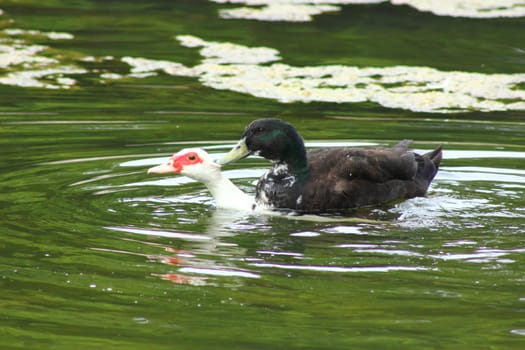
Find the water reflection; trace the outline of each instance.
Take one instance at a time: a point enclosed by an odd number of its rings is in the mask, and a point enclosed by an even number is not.
[[[297,232],[288,234],[283,237],[274,237],[272,233],[276,224],[273,220],[296,220],[297,218],[249,215],[225,210],[215,210],[206,222],[204,232],[200,234],[179,232],[179,231],[131,227],[106,227],[113,231],[144,235],[151,239],[160,237],[194,242],[194,248],[191,253],[173,249],[169,247],[147,241],[133,240],[143,244],[157,247],[161,250],[175,253],[174,255],[158,254],[140,254],[127,251],[95,248],[96,250],[121,254],[129,254],[143,256],[151,263],[169,264],[175,270],[165,273],[153,273],[152,275],[177,283],[183,283],[197,285],[211,284],[216,285],[221,283],[220,279],[225,277],[230,278],[225,283],[232,284],[231,278],[261,278],[267,269],[298,270],[333,273],[362,272],[419,271],[428,269],[427,267],[406,265],[372,266],[347,265],[335,266],[331,263],[324,265],[312,265],[308,263],[313,258],[304,251],[304,239],[312,239],[326,232],[332,235],[344,232],[341,226],[325,225],[314,235],[302,235]],[[248,234],[255,231],[264,237],[255,252],[234,242],[234,236]],[[345,235],[351,232],[359,232],[363,228],[355,227],[351,230],[349,226]],[[337,245],[336,248],[347,248],[351,245]],[[386,254],[394,254],[394,251],[382,250]],[[409,253],[403,254],[399,255],[415,256]],[[356,249],[357,254],[364,251]],[[296,241],[290,242],[291,237]],[[292,246],[296,250],[289,250]]]
[[[146,245],[155,246],[162,250],[177,254],[168,256],[164,254],[154,255],[137,254],[147,258],[149,262],[168,264],[177,270],[166,273],[156,273],[152,275],[177,283],[183,283],[196,285],[213,284],[219,283],[214,278],[226,277],[237,278],[260,278],[259,274],[240,267],[234,262],[246,256],[246,250],[233,242],[229,242],[223,238],[234,236],[239,229],[253,229],[258,227],[258,223],[250,224],[245,221],[245,214],[227,210],[216,210],[206,223],[205,233],[200,234],[163,229],[131,227],[107,227],[109,230],[147,236],[148,239],[160,237],[192,242],[196,243],[192,252],[182,251],[148,241],[136,241]],[[134,253],[111,250],[103,250],[117,253],[134,254]]]
[[[149,254],[143,254],[130,251],[102,248],[91,248],[92,250],[101,252],[141,256],[147,259],[147,261],[154,263],[160,263],[173,266],[178,266],[188,264],[190,259],[194,257],[193,253],[178,250],[168,246],[164,246],[147,241],[133,240],[127,240],[145,245],[154,246],[164,250],[170,253],[175,253],[175,255]],[[200,286],[206,284],[207,278],[187,275],[180,273],[151,273],[151,275],[178,284],[187,284]],[[183,267],[178,270],[182,272]]]

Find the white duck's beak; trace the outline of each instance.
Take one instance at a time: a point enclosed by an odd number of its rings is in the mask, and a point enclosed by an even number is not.
[[[147,173],[150,174],[160,174],[173,173],[177,173],[181,170],[174,166],[174,163],[172,158],[170,158],[166,163],[158,165],[149,169],[148,169]]]

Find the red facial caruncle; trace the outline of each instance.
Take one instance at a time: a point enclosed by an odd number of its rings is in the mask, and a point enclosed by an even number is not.
[[[148,173],[164,174],[169,173],[181,173],[186,166],[194,165],[199,163],[203,163],[203,159],[199,156],[198,152],[191,150],[187,150],[173,155],[167,162],[149,169]]]
[[[186,153],[182,154],[177,153],[171,157],[168,163],[169,164],[175,169],[175,172],[180,173],[183,169],[185,166],[192,165],[199,163],[202,163],[203,161],[196,152],[191,151]]]

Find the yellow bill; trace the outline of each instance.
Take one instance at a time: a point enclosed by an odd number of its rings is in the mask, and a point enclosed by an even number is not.
[[[226,154],[223,157],[216,161],[221,166],[241,159],[251,154],[246,145],[245,138],[243,138]]]

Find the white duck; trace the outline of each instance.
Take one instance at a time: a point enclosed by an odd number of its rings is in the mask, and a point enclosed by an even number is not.
[[[180,151],[172,156],[166,163],[150,168],[147,173],[162,174],[172,173],[184,175],[203,183],[208,189],[215,200],[217,207],[231,209],[247,211],[253,211],[256,207],[254,197],[248,195],[241,190],[227,178],[222,175],[220,165],[214,162],[210,155],[202,149],[198,148],[188,148]]]

